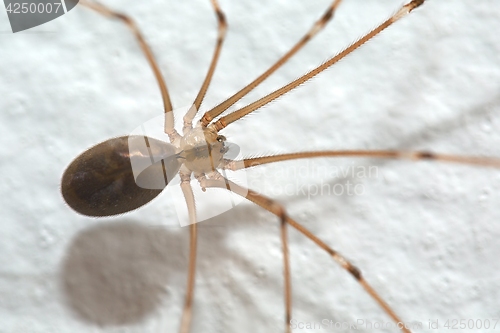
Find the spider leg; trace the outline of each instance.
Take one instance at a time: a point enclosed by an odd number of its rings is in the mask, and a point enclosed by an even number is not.
[[[285,308],[285,325],[287,333],[291,333],[291,327],[290,327],[292,308],[292,296],[291,277],[290,262],[288,240],[288,234],[287,227],[286,214],[285,210],[280,207],[276,207],[279,211],[280,225],[280,233],[283,253],[284,281]]]
[[[424,160],[430,160],[454,163],[474,165],[500,168],[500,158],[462,156],[441,154],[423,151],[403,151],[381,150],[348,150],[344,151],[329,151],[307,152],[292,153],[267,156],[237,160],[224,160],[222,167],[223,169],[236,170],[282,161],[310,158],[333,157],[353,157],[376,158],[405,159],[417,161]]]
[[[188,333],[190,329],[192,314],[192,309],[196,274],[197,239],[197,233],[196,212],[194,195],[190,183],[191,173],[180,171],[181,181],[181,188],[184,195],[188,210],[189,217],[190,239],[190,251],[189,260],[188,277],[186,294],[185,303],[181,320],[180,333]]]
[[[227,22],[224,14],[220,8],[217,0],[211,0],[211,3],[216,14],[218,22],[218,34],[217,38],[216,45],[210,65],[207,73],[203,83],[197,96],[191,107],[186,114],[183,119],[184,125],[184,132],[188,129],[192,128],[192,120],[196,115],[201,105],[209,86],[215,70],[226,34],[227,28]]]
[[[291,333],[291,329],[290,325],[292,308],[292,299],[291,284],[290,265],[288,245],[287,221],[287,216],[285,211],[282,206],[276,204],[275,211],[276,209],[276,214],[280,219],[280,234],[282,242],[282,246],[284,266],[284,284],[285,306],[285,321],[286,333]],[[236,190],[240,189],[240,187],[225,177],[221,175],[218,171],[215,171],[210,174],[208,178],[203,175],[203,176],[197,178],[202,188],[206,189],[208,183],[210,187],[216,187],[209,184],[217,184],[217,187],[225,188],[236,193],[234,189],[230,188],[234,185],[236,185]]]
[[[118,19],[125,23],[130,29],[136,38],[153,72],[159,86],[162,95],[165,117],[165,122],[164,127],[165,133],[169,135],[170,141],[173,142],[180,137],[174,127],[174,116],[172,110],[173,109],[169,93],[168,92],[167,86],[162,74],[151,50],[133,19],[126,15],[112,10],[105,6],[95,1],[82,0],[79,3],[91,9],[104,16]]]
[[[230,185],[230,190],[235,193],[242,196],[279,217],[283,223],[287,223],[311,240],[322,249],[326,251],[335,261],[354,277],[365,290],[376,302],[393,320],[397,325],[400,330],[406,333],[411,333],[411,332],[393,310],[371,286],[367,282],[362,275],[360,270],[349,262],[348,260],[317,237],[310,231],[287,215],[285,209],[282,205],[271,199],[252,190],[247,189],[228,180],[226,180]],[[226,183],[222,181],[204,179],[202,186],[206,188],[215,187],[222,188],[226,188]],[[288,258],[288,254],[285,256]]]

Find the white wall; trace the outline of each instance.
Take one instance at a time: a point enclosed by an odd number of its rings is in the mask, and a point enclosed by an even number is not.
[[[169,332],[177,330],[182,305],[187,255],[187,229],[160,228],[175,216],[167,195],[162,195],[149,205],[119,218],[93,219],[77,215],[63,201],[58,188],[62,173],[71,160],[90,146],[114,136],[125,135],[141,123],[161,113],[161,99],[154,79],[131,34],[120,24],[79,7],[62,18],[25,32],[11,35],[5,11],[0,13],[0,130],[1,218],[0,229],[0,332]],[[499,204],[500,174],[498,170],[437,163],[348,159],[289,162],[249,171],[255,189],[284,203],[291,215],[361,268],[367,279],[406,322],[454,319],[489,319],[499,316]],[[248,155],[327,149],[423,149],[452,154],[499,156],[500,102],[500,42],[500,5],[495,1],[430,1],[325,73],[222,132]],[[200,255],[193,332],[281,332],[283,316],[281,257],[277,219],[252,204],[245,204],[200,226]],[[267,68],[304,33],[330,2],[323,0],[306,4],[300,1],[220,1],[229,23],[228,37],[203,110],[222,101]],[[193,101],[208,66],[216,33],[215,20],[208,1],[152,1],[145,6],[133,1],[105,1],[111,6],[135,17],[154,51],[165,74],[175,107],[186,106]],[[390,321],[351,278],[301,234],[290,230],[294,300],[293,317],[298,321],[331,320],[353,322],[361,318]],[[109,266],[117,291],[132,294],[143,287],[126,282],[127,274],[147,271],[140,279],[148,279],[154,287],[169,279],[165,296],[158,299],[161,304],[140,320],[126,313],[143,313],[118,303],[108,312],[99,308],[89,291],[79,291],[90,317],[108,324],[125,319],[133,322],[124,328],[109,326],[100,329],[71,310],[61,282],[74,277],[64,273],[63,263],[75,238],[87,245],[100,238],[107,244],[126,239]],[[402,2],[397,0],[373,1],[345,0],[333,22],[287,65],[238,105],[245,105],[321,63],[390,15]],[[337,186],[344,185],[353,180],[363,185],[364,195],[278,194],[276,189],[284,184]],[[327,176],[321,168],[352,168],[356,165],[378,167],[378,176],[365,179]],[[170,251],[163,267],[163,255],[135,254],[148,244]],[[293,180],[284,170],[307,170],[304,176]],[[117,269],[129,263],[133,268],[126,274]],[[149,289],[154,300],[158,289]]]

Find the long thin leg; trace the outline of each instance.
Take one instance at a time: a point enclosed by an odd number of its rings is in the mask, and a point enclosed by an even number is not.
[[[205,113],[201,120],[202,126],[207,126],[209,122],[222,113],[256,87],[279,68],[285,63],[319,32],[323,29],[326,24],[330,21],[342,0],[334,0],[320,19],[316,21],[309,31],[283,56],[266,71],[253,81],[238,92],[222,103]]]
[[[476,157],[439,154],[422,151],[401,151],[379,150],[370,151],[368,150],[348,150],[344,151],[329,151],[307,152],[284,154],[251,158],[240,160],[225,160],[224,169],[237,170],[248,168],[264,164],[297,159],[329,157],[354,157],[377,158],[406,159],[417,161],[418,160],[431,160],[455,163],[475,165],[500,168],[500,158]]]
[[[291,333],[291,329],[290,322],[291,324],[292,302],[291,276],[291,275],[288,240],[287,225],[286,218],[286,214],[284,210],[281,210],[280,232],[282,244],[284,275],[284,284],[285,306],[285,325],[287,333]]]
[[[291,282],[288,240],[287,227],[287,217],[286,212],[281,205],[276,204],[274,208],[276,212],[276,216],[280,218],[280,234],[282,242],[282,247],[284,266],[283,264],[284,280],[285,310],[285,328],[287,333],[291,333],[291,317],[292,301]],[[215,173],[217,177],[212,176],[209,181],[207,177],[197,177],[203,190],[205,187],[205,183],[211,184],[207,187],[221,187],[233,191],[230,187],[234,185],[236,186],[238,190],[244,191],[245,190],[230,181],[217,172]],[[214,184],[218,186],[209,186]],[[237,193],[241,195],[242,192]]]
[[[218,22],[218,34],[217,38],[216,45],[210,65],[209,69],[199,92],[192,106],[185,115],[183,119],[184,123],[184,128],[192,128],[192,120],[196,115],[199,109],[210,84],[212,78],[218,61],[224,40],[226,35],[227,27],[227,22],[224,14],[220,8],[217,0],[211,0],[211,2],[216,14]]]
[[[187,206],[190,223],[190,252],[189,259],[188,278],[185,303],[181,320],[180,333],[189,333],[192,315],[192,309],[196,272],[197,235],[196,213],[194,195],[190,183],[190,174],[181,173],[181,188],[183,192]]]
[[[286,220],[286,222],[303,234],[324,250],[339,264],[355,278],[365,290],[394,321],[400,330],[406,333],[411,333],[410,331],[392,309],[372,287],[368,283],[363,277],[360,270],[352,264],[338,252],[331,248],[303,226],[288,216],[285,211],[284,207],[275,201],[260,194],[252,190],[244,188],[228,180],[225,181],[230,183],[230,191],[246,198],[277,216]],[[221,188],[226,188],[226,184],[224,181],[204,179],[200,184],[206,188],[214,187]]]
[[[252,103],[247,106],[233,112],[228,115],[221,118],[217,121],[210,125],[214,130],[219,131],[231,123],[256,110],[304,83],[339,61],[358,48],[391,25],[395,22],[408,14],[413,10],[424,3],[425,0],[413,0],[402,7],[392,16],[373,30],[335,56],[316,68],[288,84],[283,87]]]
[[[165,117],[165,131],[169,136],[172,142],[179,137],[179,135],[174,128],[174,118],[172,110],[173,109],[167,87],[162,74],[151,50],[133,19],[125,15],[112,10],[105,6],[97,2],[93,1],[92,2],[83,0],[79,2],[79,3],[92,9],[104,16],[118,19],[125,23],[131,30],[135,36],[154,74],[160,89],[162,95]]]

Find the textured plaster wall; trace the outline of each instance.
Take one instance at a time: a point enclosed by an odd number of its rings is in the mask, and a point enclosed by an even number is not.
[[[139,210],[117,218],[93,219],[77,215],[62,200],[58,186],[63,171],[73,158],[92,145],[114,136],[127,134],[143,122],[161,113],[161,101],[157,85],[133,38],[122,25],[78,7],[60,19],[22,33],[10,34],[6,12],[0,9],[0,198],[0,332],[173,332],[178,328],[184,294],[188,242],[187,229],[175,228],[175,210],[167,193]],[[485,319],[499,317],[500,171],[492,169],[445,164],[359,159],[290,162],[248,171],[251,187],[284,203],[292,216],[360,267],[369,281],[405,321],[439,320],[441,325],[448,319]],[[247,155],[326,149],[423,149],[465,155],[500,156],[500,41],[500,5],[498,1],[430,0],[424,6],[309,83],[222,132]],[[200,224],[199,262],[192,332],[282,332],[283,308],[281,254],[277,219],[251,204],[242,204],[232,211]],[[262,72],[290,47],[323,12],[330,1],[220,1],[229,21],[228,37],[203,110],[215,105]],[[193,101],[207,68],[216,34],[214,15],[207,1],[121,1],[105,1],[109,5],[135,17],[157,56],[176,106],[186,106]],[[296,231],[290,230],[293,285],[293,318],[302,322],[330,319],[341,323],[359,320],[390,321],[358,285],[326,255]],[[329,26],[282,69],[237,105],[243,106],[316,66],[392,14],[402,1],[346,0]],[[315,189],[346,189],[349,183],[361,184],[362,195],[317,195]],[[369,177],[351,176],[354,166],[377,166],[377,173]],[[335,176],[332,169],[349,173]]]

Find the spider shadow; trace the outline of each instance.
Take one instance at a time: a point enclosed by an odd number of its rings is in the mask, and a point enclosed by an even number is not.
[[[157,228],[149,228],[131,220],[123,220],[119,222],[107,222],[84,229],[73,238],[67,250],[60,269],[60,285],[65,297],[66,304],[79,319],[98,326],[119,326],[133,324],[139,322],[156,310],[167,292],[164,283],[174,278],[176,270],[169,267],[182,267],[180,255],[174,250],[180,246],[183,237]]]
[[[66,307],[80,320],[94,326],[105,327],[134,325],[159,312],[162,305],[177,294],[181,294],[182,303],[185,292],[189,252],[189,228],[148,226],[131,219],[121,219],[110,222],[104,222],[82,230],[71,241],[60,267],[59,282],[64,298]],[[258,208],[251,205],[238,205],[234,209],[199,224],[197,272],[198,285],[203,280],[211,281],[211,276],[223,276],[228,267],[234,267],[248,274],[256,273],[259,269],[258,264],[250,260],[251,255],[240,254],[231,247],[231,233],[241,231],[245,232],[255,227],[255,222],[261,219]],[[233,299],[253,308],[255,314],[260,308],[249,285],[244,287],[239,282],[225,285]],[[279,282],[274,279],[269,279],[264,283],[267,291],[281,290],[278,286]],[[195,303],[196,311],[203,311],[204,304],[210,302],[199,298]],[[271,221],[270,226],[275,228],[277,241],[279,241],[278,221],[274,225]],[[235,222],[229,224],[221,225],[219,220]],[[282,295],[277,291],[277,298]]]

